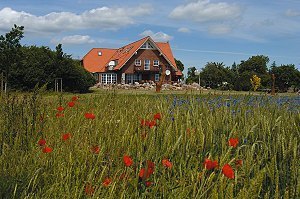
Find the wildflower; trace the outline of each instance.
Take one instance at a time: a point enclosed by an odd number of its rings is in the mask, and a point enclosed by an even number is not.
[[[60,106],[56,108],[58,109],[57,110],[60,112],[61,112],[65,109],[61,106]]]
[[[150,181],[146,181],[145,184],[146,187],[150,187],[152,184],[152,182]]]
[[[71,100],[73,101],[77,101],[79,97],[77,96],[73,96]]]
[[[92,185],[88,183],[87,185],[86,183],[85,190],[86,195],[91,196],[93,195],[95,190],[94,189]]]
[[[157,121],[153,120],[151,122],[150,120],[149,126],[148,124],[149,128],[155,127],[153,126],[156,126],[156,122]]]
[[[225,164],[222,169],[222,173],[227,177],[231,179],[234,179],[235,175],[234,177],[234,172],[232,168],[229,164]]]
[[[45,139],[41,139],[38,141],[38,145],[43,146],[46,144],[46,140]]]
[[[130,167],[133,163],[133,161],[131,157],[126,155],[124,156],[123,157],[123,161],[126,167]]]
[[[92,146],[91,149],[92,153],[97,154],[99,154],[100,150],[100,147],[98,146]]]
[[[218,162],[217,161],[213,161],[209,159],[206,158],[204,162],[204,165],[207,170],[210,170],[218,167]]]
[[[44,153],[51,153],[53,149],[49,147],[45,146],[42,151]]]
[[[64,117],[64,114],[58,112],[57,114],[56,112],[56,117],[59,118]]]
[[[65,141],[71,138],[71,133],[66,133],[62,135],[62,140]]]
[[[104,187],[108,187],[109,185],[110,183],[111,185],[112,179],[108,177],[106,177],[102,183],[102,184]]]
[[[161,114],[160,113],[156,113],[154,116],[154,119],[157,120],[161,120]]]
[[[92,113],[85,113],[85,118],[88,119],[93,119],[91,120],[95,119],[95,115]]]
[[[168,168],[171,169],[173,165],[172,166],[172,162],[171,162],[167,159],[163,159],[162,162],[163,166]]]
[[[230,138],[228,142],[229,146],[233,146],[231,147],[236,148],[238,144],[239,143],[238,138]]]
[[[148,160],[147,163],[147,169],[143,168],[140,170],[139,175],[140,178],[145,179],[149,178],[154,172],[155,165],[152,161]]]
[[[75,106],[75,102],[74,101],[70,101],[69,103],[68,101],[68,106],[70,107],[74,107]]]
[[[243,160],[239,159],[240,160],[236,160],[235,163],[236,167],[242,166],[243,162]]]

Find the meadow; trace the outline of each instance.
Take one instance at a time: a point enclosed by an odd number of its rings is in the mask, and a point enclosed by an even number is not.
[[[72,94],[46,94],[39,90],[26,94],[11,94],[0,97],[0,198],[149,198],[300,198],[300,96],[265,96],[244,94],[240,95],[219,95],[192,93],[182,94],[139,94],[111,91],[95,94],[76,95]]]

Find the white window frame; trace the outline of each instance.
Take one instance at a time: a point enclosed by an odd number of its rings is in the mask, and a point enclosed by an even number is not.
[[[125,79],[126,84],[135,84],[133,83],[138,82],[142,80],[142,75],[140,74],[126,74]]]
[[[104,84],[113,84],[117,83],[117,74],[115,73],[102,73],[101,76],[101,83]]]
[[[153,60],[153,66],[159,66],[159,60]]]
[[[141,60],[139,59],[135,59],[135,66],[141,66]]]
[[[158,74],[155,74],[155,79],[154,77],[156,83],[157,82],[160,80],[160,74],[156,73]]]
[[[144,61],[144,70],[150,70],[151,62],[151,61],[147,59],[145,60]]]

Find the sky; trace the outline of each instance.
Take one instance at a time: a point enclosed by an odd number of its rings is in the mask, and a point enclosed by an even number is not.
[[[300,0],[174,0],[170,1],[154,0],[72,0],[49,1],[43,0],[0,0],[0,35],[10,31],[14,24],[26,27],[22,44],[26,45],[47,46],[54,50],[56,45],[62,43],[64,53],[71,54],[73,58],[80,59],[93,48],[118,48],[147,36],[151,36],[155,41],[166,42],[170,43],[175,58],[181,60],[185,67],[184,74],[189,67],[203,68],[207,62],[223,62],[225,66],[230,66],[234,63],[239,64],[242,60],[246,60],[255,55],[264,55],[270,58],[269,66],[275,61],[276,65],[287,64],[293,64],[300,70]]]

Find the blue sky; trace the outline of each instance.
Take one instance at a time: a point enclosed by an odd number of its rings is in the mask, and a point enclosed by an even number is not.
[[[25,37],[21,42],[27,45],[48,46],[53,50],[58,43],[63,43],[63,50],[75,58],[81,58],[93,47],[117,48],[149,35],[156,41],[169,41],[175,57],[183,62],[186,68],[193,66],[197,68],[203,68],[207,62],[222,62],[227,66],[231,66],[235,62],[239,64],[241,60],[245,60],[254,55],[267,55],[270,59],[269,66],[274,60],[277,65],[286,64],[294,64],[300,70],[300,0],[181,0],[165,1],[153,0],[149,1],[143,0],[136,1],[130,0],[125,1],[117,0],[62,0],[58,1],[8,0],[0,0],[0,34],[8,32],[14,24],[25,26]]]

